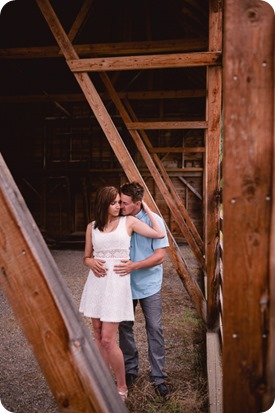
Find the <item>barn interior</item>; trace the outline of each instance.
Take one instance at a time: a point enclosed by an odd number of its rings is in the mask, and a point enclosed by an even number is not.
[[[169,234],[171,260],[202,319],[210,328],[219,327],[219,275],[216,271],[219,260],[217,246],[219,241],[221,92],[222,0],[173,0],[168,3],[151,0],[132,1],[64,0],[16,0],[5,3],[0,15],[0,57],[1,153],[36,223],[48,245],[55,248],[84,247],[86,224],[93,218],[94,197],[98,188],[107,185],[119,186],[126,181],[137,180],[145,185],[148,199],[165,220]],[[181,243],[188,244],[201,268],[200,279],[195,279],[178,248]],[[213,294],[209,295],[207,310],[204,288],[207,284],[213,288]],[[219,340],[216,355],[220,357]]]
[[[203,238],[203,208],[205,161],[205,140],[207,97],[207,63],[180,63],[181,56],[202,55],[208,51],[209,23],[209,4],[198,0],[174,0],[168,4],[154,0],[137,2],[122,0],[116,2],[110,1],[86,0],[82,1],[51,1],[53,8],[79,57],[83,59],[100,59],[101,66],[110,59],[111,63],[105,72],[98,66],[89,75],[116,129],[177,242],[186,242],[185,237],[167,205],[163,191],[156,182],[145,160],[131,134],[138,129],[153,161],[157,163],[160,175],[167,174],[174,188],[199,234]],[[2,9],[0,17],[0,58],[1,152],[35,220],[48,243],[55,246],[83,244],[86,225],[93,216],[93,201],[96,190],[103,185],[119,185],[128,180],[127,171],[122,166],[120,157],[115,153],[56,41],[36,2],[31,0],[8,2]],[[114,102],[106,85],[106,73],[126,115]],[[219,2],[213,2],[213,9],[217,8]],[[140,64],[136,57],[144,60]],[[154,67],[154,57],[158,63]]]
[[[128,1],[124,0],[16,0],[5,3],[0,14],[0,151],[41,233],[50,247],[83,247],[86,224],[92,219],[95,193],[99,187],[107,185],[119,186],[127,180],[138,180],[145,185],[147,201],[162,215],[166,223],[170,242],[169,257],[207,329],[210,412],[256,412],[268,410],[274,398],[274,375],[275,361],[272,343],[274,339],[274,247],[275,243],[274,172],[274,12],[268,4],[259,0],[208,0],[172,0],[168,2],[153,0]],[[31,256],[24,272],[18,271],[17,262],[24,258],[12,246],[17,244],[23,227],[17,221],[13,232],[1,222],[0,231],[13,242],[3,244],[1,259],[12,275],[24,285],[34,261]],[[181,243],[188,244],[200,267],[201,279],[195,279],[178,247]],[[16,306],[20,304],[9,278],[2,277],[2,282]],[[4,175],[0,173],[3,200],[9,198]],[[6,212],[7,201],[2,203],[3,216],[11,218],[11,208]],[[28,304],[35,302],[31,294]],[[224,214],[224,223],[220,218],[220,212]]]

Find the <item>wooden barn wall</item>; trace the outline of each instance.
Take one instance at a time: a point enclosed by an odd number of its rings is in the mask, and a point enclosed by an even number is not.
[[[8,106],[1,112],[1,136],[6,138],[1,143],[2,154],[38,226],[47,240],[60,242],[84,240],[84,233],[87,222],[93,218],[93,203],[96,191],[100,186],[107,185],[119,186],[127,179],[111,147],[98,124],[94,121],[44,118],[45,106],[26,105],[24,109],[20,105],[16,110],[9,111]],[[174,186],[201,235],[202,232],[202,200],[197,196],[202,194],[202,178],[203,162],[202,153],[166,153],[158,154],[170,176]],[[185,240],[147,168],[133,141],[127,134],[123,125],[116,125],[132,157],[143,177],[174,237],[181,242]],[[149,131],[148,135],[153,147],[202,146],[204,132],[196,130],[167,131]],[[191,172],[189,168],[200,167],[201,171]],[[186,167],[186,172],[178,170]]]

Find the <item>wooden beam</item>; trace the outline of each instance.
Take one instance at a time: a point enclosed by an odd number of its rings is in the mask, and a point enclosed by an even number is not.
[[[161,90],[157,91],[151,91],[129,92],[118,92],[118,94],[121,99],[125,99],[126,97],[131,100],[140,100],[181,99],[198,98],[205,97],[205,90],[170,90],[164,91]],[[63,102],[78,102],[87,101],[84,95],[79,93],[69,94],[70,93],[62,94],[48,94],[46,95],[30,95],[0,96],[0,103],[30,103],[37,102],[46,103],[54,101]],[[104,100],[109,100],[110,98],[108,94],[104,93],[100,93],[101,98]]]
[[[82,4],[81,8],[68,34],[68,39],[72,42],[74,41],[80,29],[83,25],[85,22],[90,11],[91,6],[94,0],[84,0]]]
[[[81,59],[68,60],[67,62],[72,72],[78,73],[76,72],[109,71],[134,70],[148,69],[171,68],[194,67],[198,66],[219,65],[221,64],[221,52],[195,52],[193,53],[165,54],[146,56],[148,55],[140,56],[131,56],[113,57]]]
[[[222,68],[217,66],[207,67],[207,86],[206,115],[208,123],[208,128],[205,132],[205,142],[206,150],[204,163],[205,167],[204,185],[205,215],[204,224],[205,222],[205,249],[207,276],[207,317],[208,329],[213,331],[219,328],[219,293],[220,289],[219,280],[219,267],[220,257],[219,252],[220,230],[220,218],[219,214],[220,208],[220,162],[221,148],[222,88]],[[213,51],[222,49],[222,5],[217,10],[214,1],[214,0],[209,1],[209,50]]]
[[[1,270],[0,285],[4,292],[25,335],[29,342],[61,412],[83,413],[88,412],[107,413],[111,412],[118,413],[128,411],[118,394],[112,377],[91,338],[91,334],[83,323],[79,313],[74,304],[53,258],[5,164],[0,154],[0,231],[1,235],[0,248]]]
[[[178,179],[193,193],[198,199],[202,200],[202,197],[200,193],[191,185],[190,184],[187,180],[182,177],[179,176]]]
[[[274,402],[274,371],[270,372],[268,348],[273,354],[274,367],[274,344],[271,340],[269,329],[271,302],[274,310],[274,296],[271,298],[270,279],[270,240],[272,193],[274,186],[272,175],[274,144],[274,10],[264,1],[247,0],[240,2],[233,0],[227,0],[225,4],[224,29],[224,117],[223,198],[223,244],[224,248],[223,263],[223,376],[224,413],[240,412],[247,413],[257,413],[267,411]]]
[[[203,147],[152,147],[147,150],[151,153],[200,153],[205,152],[205,148]]]
[[[183,40],[179,39],[171,40],[132,42],[106,43],[73,45],[78,56],[115,56],[124,55],[162,53],[197,51],[207,50],[207,38],[187,38]],[[3,48],[0,48],[0,59],[37,59],[60,58],[59,50],[60,50],[58,46],[40,46],[38,47]]]
[[[176,129],[205,129],[209,126],[208,125],[207,121],[168,121],[164,122],[127,122],[126,126],[127,126],[128,129],[145,130],[155,130]]]

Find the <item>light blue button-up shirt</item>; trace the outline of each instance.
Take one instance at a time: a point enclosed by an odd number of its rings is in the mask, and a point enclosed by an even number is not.
[[[148,297],[160,291],[163,277],[163,265],[161,264],[148,268],[136,270],[131,273],[131,286],[133,299],[139,299]],[[136,233],[133,233],[131,238],[130,259],[134,262],[140,261],[145,259],[153,254],[155,249],[164,248],[169,246],[167,235],[161,239],[153,239],[142,236]],[[143,209],[135,217],[151,226],[151,222],[147,214]],[[161,217],[154,213],[154,215],[161,224],[166,234],[165,226]]]

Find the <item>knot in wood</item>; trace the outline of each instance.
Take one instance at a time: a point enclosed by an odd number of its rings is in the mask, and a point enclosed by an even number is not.
[[[250,8],[248,11],[247,15],[249,20],[253,23],[258,21],[259,19],[259,15],[257,11],[257,8],[253,7],[255,8]]]

